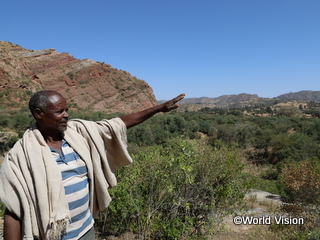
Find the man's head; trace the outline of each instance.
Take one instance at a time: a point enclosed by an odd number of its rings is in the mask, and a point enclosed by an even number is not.
[[[61,132],[67,129],[67,123],[69,115],[67,114],[68,109],[65,98],[59,93],[55,91],[49,90],[45,90],[36,93],[32,96],[29,102],[29,108],[35,119],[41,132],[46,133],[54,134],[58,132]]]

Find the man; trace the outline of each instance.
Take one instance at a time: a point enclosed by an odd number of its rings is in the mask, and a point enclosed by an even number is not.
[[[68,121],[68,108],[65,98],[57,92],[48,90],[35,93],[30,100],[29,107],[37,123],[24,133],[23,138],[18,141],[5,158],[0,171],[0,199],[7,207],[4,219],[4,240],[27,239],[94,239],[93,219],[97,212],[106,208],[111,200],[107,189],[116,185],[115,170],[132,162],[126,148],[126,129],[134,126],[146,120],[158,112],[167,112],[178,107],[177,102],[184,98],[185,93],[165,103],[147,109],[143,111],[108,120],[103,120],[96,122],[77,119]]]

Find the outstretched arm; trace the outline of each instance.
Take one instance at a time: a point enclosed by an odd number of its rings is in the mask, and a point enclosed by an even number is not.
[[[144,110],[140,112],[135,113],[126,115],[124,115],[120,117],[128,128],[130,128],[141,123],[151,117],[157,113],[162,112],[168,112],[179,107],[180,106],[176,103],[178,102],[184,98],[185,94],[181,94],[175,98],[164,103]]]

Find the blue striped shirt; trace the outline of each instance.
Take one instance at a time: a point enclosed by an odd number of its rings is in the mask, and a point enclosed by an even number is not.
[[[63,185],[65,190],[66,197],[69,205],[69,209],[71,214],[71,220],[69,225],[67,229],[67,233],[62,236],[61,240],[76,240],[84,234],[93,227],[94,220],[89,209],[89,187],[87,173],[87,168],[85,162],[81,158],[67,142],[63,140],[61,149],[61,153],[55,149],[50,149],[61,171]]]

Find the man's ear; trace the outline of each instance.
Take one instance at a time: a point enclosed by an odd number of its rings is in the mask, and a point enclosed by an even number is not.
[[[43,114],[44,114],[42,110],[38,108],[35,108],[33,112],[34,118],[38,120],[43,118]]]

